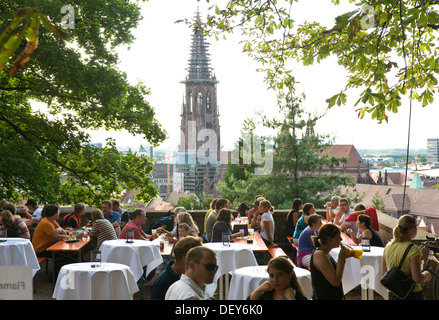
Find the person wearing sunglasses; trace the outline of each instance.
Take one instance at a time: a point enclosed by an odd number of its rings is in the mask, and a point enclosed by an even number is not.
[[[216,253],[208,247],[199,246],[189,250],[186,257],[186,262],[185,273],[181,275],[181,278],[170,286],[165,295],[165,300],[205,300],[206,298],[203,290],[202,287],[213,282],[216,272],[218,269]]]

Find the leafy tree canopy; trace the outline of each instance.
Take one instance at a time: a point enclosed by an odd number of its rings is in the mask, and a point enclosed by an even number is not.
[[[291,89],[287,93],[281,92],[278,96],[278,105],[282,119],[271,119],[264,115],[259,116],[263,126],[275,130],[276,134],[274,138],[273,168],[270,174],[254,174],[257,163],[246,164],[242,162],[238,164],[229,164],[223,181],[219,181],[218,188],[223,197],[230,199],[233,204],[241,202],[252,203],[254,195],[262,195],[278,208],[290,208],[294,198],[298,197],[307,202],[313,202],[317,207],[322,206],[332,192],[342,185],[346,186],[355,184],[354,180],[347,174],[332,174],[329,169],[347,162],[346,158],[338,158],[332,155],[329,150],[329,136],[317,134],[306,134],[305,128],[312,128],[323,115],[305,115],[301,105],[304,97],[295,95]],[[328,193],[327,197],[322,196],[323,193]],[[253,134],[251,127],[249,134]],[[241,147],[239,142],[237,148]]]
[[[334,18],[334,25],[329,29],[319,22],[306,20],[302,24],[303,16],[297,16],[297,7],[306,0],[235,0],[226,2],[225,6],[213,5],[206,23],[206,31],[217,35],[226,32],[241,32],[246,38],[242,49],[262,64],[260,70],[265,72],[266,80],[270,87],[279,89],[285,87],[294,88],[294,77],[290,61],[296,61],[308,66],[317,63],[331,56],[335,56],[338,62],[348,73],[345,88],[327,99],[328,107],[347,103],[347,90],[355,88],[362,90],[354,104],[361,119],[367,113],[380,122],[388,119],[388,114],[398,112],[402,97],[406,95],[421,102],[425,106],[433,103],[434,94],[438,87],[437,74],[439,70],[439,61],[436,37],[439,27],[438,1],[410,0],[351,0],[347,1],[327,0],[331,4],[347,11]]]
[[[119,195],[124,188],[140,190],[139,197],[147,201],[156,194],[156,189],[148,175],[153,167],[148,157],[120,153],[111,139],[104,148],[97,148],[91,145],[87,129],[125,129],[131,133],[142,135],[155,146],[165,139],[165,132],[154,117],[154,110],[146,100],[149,90],[141,83],[133,85],[128,83],[126,74],[117,69],[118,59],[116,51],[117,46],[131,43],[134,38],[130,30],[136,27],[141,18],[138,2],[122,0],[74,0],[68,2],[70,12],[65,10],[66,2],[54,0],[42,0],[36,1],[17,0],[0,2],[0,151],[0,196],[12,201],[21,198],[34,197],[46,203],[70,204],[81,201],[94,205],[103,199]],[[34,101],[46,104],[48,112],[44,113],[31,108]],[[62,20],[74,28],[59,27]]]

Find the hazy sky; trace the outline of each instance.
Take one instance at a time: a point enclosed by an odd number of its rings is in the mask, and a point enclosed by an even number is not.
[[[129,80],[133,83],[140,79],[151,91],[151,95],[147,98],[155,109],[157,118],[168,133],[169,138],[159,147],[176,148],[180,137],[180,115],[184,92],[184,85],[180,83],[186,77],[190,50],[192,31],[183,23],[175,23],[176,20],[194,17],[198,5],[202,16],[206,16],[208,6],[226,1],[210,1],[209,5],[205,1],[187,0],[150,0],[143,4],[142,14],[144,18],[134,33],[136,39],[130,50],[121,47],[119,68],[127,73]],[[267,85],[263,83],[263,74],[256,71],[258,64],[242,52],[242,45],[238,35],[232,36],[228,35],[228,40],[207,39],[210,43],[211,65],[218,80],[217,89],[221,131],[221,141],[224,150],[230,150],[240,135],[240,128],[246,118],[253,117],[255,111],[261,110],[268,115],[277,114],[276,92],[267,89]],[[354,144],[357,149],[372,148],[406,148],[407,144],[409,98],[405,96],[397,114],[389,114],[389,123],[379,124],[368,115],[363,119],[358,119],[353,105],[357,99],[355,91],[350,92],[347,105],[330,109],[324,119],[318,121],[315,131],[322,134],[330,134],[336,138],[335,144]],[[337,65],[336,59],[331,58],[307,68],[297,64],[293,69],[293,74],[299,83],[296,88],[307,96],[303,106],[309,111],[325,112],[327,104],[325,100],[344,89],[346,74],[342,68]],[[419,102],[413,101],[410,148],[426,148],[427,138],[438,138],[439,134],[437,126],[438,106],[432,105],[422,108]],[[349,10],[344,7],[334,7],[329,0],[302,0],[293,5],[293,17],[297,22],[301,19],[314,20],[331,27],[337,14]],[[123,133],[95,133],[91,134],[93,142],[103,142],[106,136],[114,137],[118,146],[137,148],[140,144],[147,145],[146,140]]]

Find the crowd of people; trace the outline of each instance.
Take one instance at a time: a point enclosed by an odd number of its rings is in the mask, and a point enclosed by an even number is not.
[[[369,239],[371,246],[385,247],[382,262],[382,270],[383,274],[393,266],[397,265],[405,250],[416,235],[417,220],[409,215],[401,216],[393,233],[393,240],[385,246],[378,233],[379,227],[375,208],[358,204],[351,210],[348,199],[335,196],[326,204],[326,218],[316,213],[313,203],[304,203],[300,198],[294,199],[292,207],[285,219],[284,233],[298,249],[295,258],[298,267],[310,269],[313,288],[313,299],[322,300],[328,299],[332,300],[343,299],[342,280],[346,259],[350,258],[347,247],[340,246],[342,232],[346,233],[355,244],[361,244],[363,239]],[[150,299],[154,300],[173,299],[205,299],[201,286],[211,283],[218,268],[216,253],[202,244],[206,242],[221,242],[224,234],[229,234],[231,239],[244,236],[243,232],[233,232],[232,223],[234,216],[230,208],[230,201],[223,198],[213,200],[204,218],[204,225],[201,229],[184,207],[174,208],[174,228],[158,227],[155,233],[166,237],[174,243],[172,257],[155,270],[148,283],[150,287]],[[41,257],[48,256],[47,248],[55,242],[69,238],[68,231],[77,229],[84,225],[92,226],[89,235],[94,239],[93,247],[98,249],[105,240],[126,239],[127,230],[133,230],[134,239],[152,240],[153,235],[147,234],[143,228],[147,220],[145,211],[138,209],[130,213],[121,207],[118,200],[106,200],[101,202],[101,209],[92,209],[91,220],[83,223],[82,219],[86,211],[86,206],[83,202],[75,205],[72,212],[60,219],[59,207],[51,203],[39,208],[37,200],[31,199],[26,202],[27,211],[4,200],[0,202],[0,228],[7,230],[8,237],[23,237],[31,240],[37,256]],[[297,300],[306,299],[291,262],[283,256],[270,259],[267,268],[269,279],[257,288],[247,299],[264,299]],[[260,235],[267,247],[276,247],[275,234],[274,209],[270,202],[262,196],[257,195],[251,208],[241,203],[237,209],[240,216],[247,216],[249,227],[259,231]],[[409,299],[423,299],[420,283],[430,280],[430,275],[427,271],[421,272],[421,253],[418,246],[413,246],[403,264],[403,272],[410,274],[417,283]],[[328,252],[339,246],[341,248],[336,262]],[[395,295],[390,294],[390,299],[397,299]],[[30,228],[34,229],[31,236]]]

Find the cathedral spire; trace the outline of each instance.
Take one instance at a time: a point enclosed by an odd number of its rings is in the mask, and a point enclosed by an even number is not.
[[[209,43],[205,40],[203,32],[201,20],[198,9],[195,18],[196,22],[194,25],[194,30],[192,36],[192,43],[190,49],[190,57],[188,61],[189,65],[187,69],[188,71],[188,75],[184,83],[191,81],[201,81],[218,82],[212,74],[212,69],[210,66],[210,55],[208,52]]]

